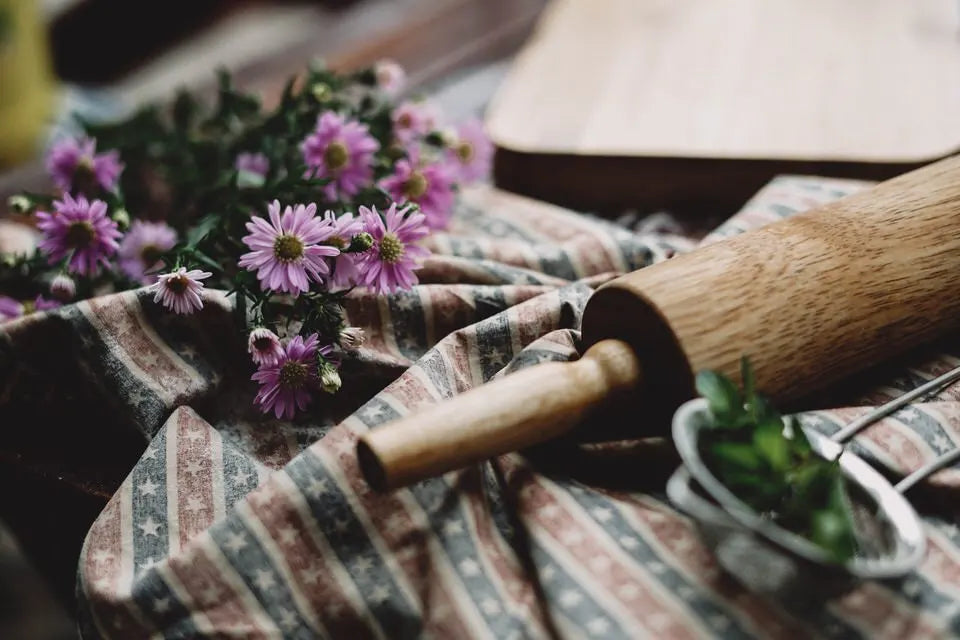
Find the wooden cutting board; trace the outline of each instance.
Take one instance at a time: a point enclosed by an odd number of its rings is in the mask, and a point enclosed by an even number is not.
[[[613,209],[631,206],[685,208],[736,206],[772,175],[786,171],[880,179],[960,150],[960,4],[952,0],[554,0],[505,80],[488,112],[488,128],[499,150],[495,175],[499,186],[581,208]]]

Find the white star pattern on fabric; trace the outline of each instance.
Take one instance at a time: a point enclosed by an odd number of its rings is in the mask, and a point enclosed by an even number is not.
[[[189,474],[195,474],[199,473],[203,470],[201,465],[199,461],[195,460],[191,460],[184,466],[184,473]]]
[[[328,478],[318,479],[312,477],[306,488],[307,494],[315,498],[325,495],[330,491]]]
[[[953,447],[952,443],[947,437],[940,433],[934,435],[932,444],[935,449],[939,451],[945,451]]]
[[[369,600],[379,605],[390,599],[391,593],[389,589],[383,585],[377,585],[370,593]]]
[[[152,460],[156,458],[157,448],[149,446],[145,453],[143,454],[142,458],[145,460]]]
[[[559,599],[561,605],[565,608],[570,608],[574,607],[581,602],[583,598],[582,594],[572,589],[568,589],[561,592]]]
[[[605,618],[596,618],[588,622],[586,626],[591,635],[599,637],[606,633],[610,627],[609,621]]]
[[[220,600],[221,593],[216,585],[211,583],[209,584],[200,591],[199,597],[200,601],[208,605],[216,603]]]
[[[186,506],[185,507],[186,511],[194,513],[202,511],[206,508],[201,499],[194,495],[188,497]]]
[[[263,569],[256,570],[256,576],[254,581],[261,590],[267,590],[275,586],[275,577],[270,571]]]
[[[350,524],[349,520],[343,519],[335,519],[334,526],[337,532],[344,533],[350,528]]]
[[[245,537],[241,532],[231,532],[227,537],[224,543],[224,546],[235,554],[240,552],[247,544]]]
[[[365,574],[371,570],[373,566],[372,560],[366,556],[358,556],[352,563],[353,572],[360,574]]]
[[[491,348],[487,354],[487,358],[489,365],[494,366],[502,366],[506,361],[506,355],[502,351],[497,348]]]
[[[635,549],[640,545],[637,539],[633,537],[624,535],[619,538],[620,544],[625,548],[631,550]]]
[[[169,597],[162,598],[154,599],[153,605],[153,609],[155,613],[161,614],[169,611],[171,603]]]
[[[491,598],[487,598],[481,602],[480,606],[483,612],[488,615],[495,615],[501,612],[501,607],[499,603],[495,600]]]
[[[280,627],[286,631],[292,631],[298,626],[298,622],[296,614],[288,608],[281,608],[278,622]]]
[[[108,551],[104,549],[98,549],[92,553],[92,557],[94,562],[98,563],[103,562],[110,560],[114,558],[113,554]]]
[[[292,545],[299,537],[298,531],[293,527],[288,525],[278,529],[279,538],[281,543],[287,545]]]
[[[910,421],[919,419],[920,415],[919,411],[914,407],[908,407],[903,409],[897,413],[897,417]]]
[[[146,480],[139,485],[140,492],[144,495],[149,495],[154,496],[159,485],[153,482],[151,478],[147,478]]]
[[[480,568],[478,564],[475,560],[469,558],[460,562],[459,566],[462,573],[466,576],[474,576],[480,574]]]
[[[464,533],[463,523],[458,520],[452,520],[444,523],[443,530],[444,534],[448,535],[456,535]]]
[[[246,485],[251,475],[249,472],[239,469],[232,476],[233,481],[237,484]]]
[[[725,616],[721,614],[716,614],[709,617],[708,621],[712,627],[718,630],[723,630],[727,629],[730,625],[730,620]]]
[[[606,508],[595,508],[591,512],[596,519],[601,522],[606,522],[613,517],[613,513],[610,509]]]
[[[153,520],[152,516],[149,516],[146,521],[145,521],[138,526],[143,531],[144,535],[157,537],[160,526],[158,523]]]
[[[313,566],[301,570],[302,581],[306,584],[315,584],[323,572],[319,566]]]

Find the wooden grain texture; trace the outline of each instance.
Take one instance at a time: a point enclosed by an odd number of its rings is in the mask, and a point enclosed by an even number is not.
[[[358,447],[360,465],[369,483],[378,490],[402,486],[509,451],[523,448],[555,438],[566,433],[617,392],[629,391],[639,384],[641,376],[638,360],[628,344],[615,340],[597,342],[580,360],[573,363],[549,363],[530,368],[462,394],[420,413],[396,421],[387,428],[373,430],[361,437]]]
[[[497,145],[496,178],[501,187],[568,206],[609,212],[627,207],[732,212],[759,186],[778,173],[799,172],[842,177],[885,179],[960,150],[960,11],[955,0],[875,0],[870,2],[841,0],[553,0],[487,112],[489,133]]]
[[[601,287],[587,303],[582,325],[587,360],[598,346],[615,345],[618,362],[632,363],[609,389],[621,391],[621,413],[639,429],[668,425],[666,418],[679,404],[693,395],[693,372],[714,368],[738,380],[739,357],[748,355],[754,365],[758,389],[778,402],[803,396],[860,369],[866,368],[960,328],[960,155],[907,174],[840,201],[629,274]],[[581,362],[536,366],[365,435],[365,466],[374,485],[392,487],[562,433],[603,401],[611,401],[601,387],[608,381],[592,367],[592,382],[584,384]],[[639,382],[644,382],[624,398],[621,390],[633,380]],[[629,344],[639,361],[639,366],[626,355],[624,343]]]

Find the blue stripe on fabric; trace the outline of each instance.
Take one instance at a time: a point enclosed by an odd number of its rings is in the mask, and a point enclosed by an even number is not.
[[[233,567],[250,592],[254,594],[260,604],[276,624],[280,626],[282,620],[289,619],[292,624],[283,626],[284,638],[314,638],[315,634],[301,613],[283,575],[275,566],[257,538],[242,521],[238,514],[234,513],[233,517],[221,521],[220,525],[210,530],[211,537],[217,545],[223,555]],[[243,540],[243,546],[236,546],[228,543],[234,540]]]
[[[167,533],[167,500],[166,453],[167,432],[169,428],[176,428],[175,424],[160,431],[148,445],[141,459],[134,467],[130,475],[131,487],[134,574],[139,574],[143,569],[167,556],[169,552],[169,543]]]
[[[316,519],[315,524],[327,539],[344,570],[350,577],[365,600],[370,613],[389,637],[419,637],[422,631],[422,622],[416,609],[408,600],[396,581],[389,567],[373,545],[363,525],[356,516],[343,493],[320,459],[312,451],[307,450],[286,466],[285,471],[303,495]],[[316,483],[323,483],[323,492],[309,490]]]
[[[194,623],[191,610],[183,605],[155,568],[149,568],[142,572],[132,584],[131,598],[154,627],[161,631],[164,638],[196,638],[202,635]]]

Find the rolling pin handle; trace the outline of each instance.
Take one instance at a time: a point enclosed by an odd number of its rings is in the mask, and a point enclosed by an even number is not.
[[[570,431],[614,393],[635,389],[641,383],[641,365],[632,348],[620,340],[604,340],[594,345],[577,361],[566,363],[548,363],[519,371],[366,433],[358,441],[357,452],[360,468],[371,487],[381,491],[402,487],[417,481],[555,438]]]

